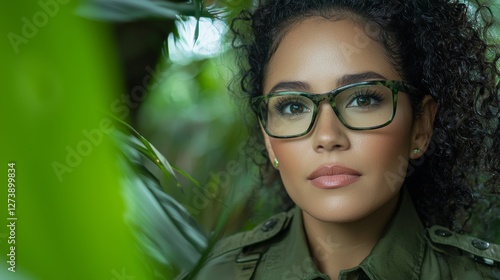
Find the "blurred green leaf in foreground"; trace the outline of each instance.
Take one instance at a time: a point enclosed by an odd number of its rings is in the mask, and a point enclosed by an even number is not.
[[[138,252],[132,235],[123,218],[125,207],[119,180],[122,172],[117,163],[117,154],[109,135],[115,128],[113,121],[104,113],[110,110],[110,104],[117,99],[121,88],[116,56],[110,40],[110,32],[106,25],[88,21],[74,15],[78,1],[47,1],[36,2],[2,2],[0,10],[4,11],[0,33],[4,35],[0,48],[2,67],[1,73],[3,90],[0,114],[0,120],[2,133],[0,163],[4,176],[0,207],[2,225],[0,232],[3,236],[12,234],[5,225],[7,212],[7,163],[14,162],[16,167],[16,211],[15,244],[7,244],[6,239],[0,239],[1,262],[0,267],[0,279],[118,279],[126,277],[138,279],[151,279],[145,258]],[[6,262],[7,253],[15,250],[15,263]],[[6,269],[15,265],[15,273]]]

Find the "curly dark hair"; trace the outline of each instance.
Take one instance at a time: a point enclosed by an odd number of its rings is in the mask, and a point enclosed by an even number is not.
[[[479,1],[471,2],[440,0],[379,0],[375,1],[353,0],[271,0],[260,4],[254,12],[245,11],[232,21],[233,46],[239,53],[241,71],[238,82],[239,91],[248,106],[249,98],[263,94],[263,81],[267,65],[290,24],[311,16],[319,16],[333,20],[352,18],[364,28],[365,33],[382,44],[389,60],[404,80],[434,98],[438,104],[434,133],[428,151],[421,159],[410,162],[405,183],[413,199],[420,216],[425,225],[438,224],[458,230],[463,229],[464,213],[469,213],[482,194],[499,194],[500,172],[500,133],[499,120],[500,102],[499,98],[500,48],[491,36],[490,30],[494,23],[493,14],[486,3]],[[256,159],[267,179],[279,177],[268,162],[262,136],[258,148],[261,152]],[[249,121],[253,136],[262,135],[255,114],[250,114]],[[421,96],[411,96],[414,117],[418,117]]]

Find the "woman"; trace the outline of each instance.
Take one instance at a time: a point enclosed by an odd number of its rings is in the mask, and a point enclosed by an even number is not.
[[[420,1],[273,0],[261,5],[253,14],[245,14],[232,26],[238,36],[235,45],[244,52],[242,88],[249,98],[249,104],[258,119],[255,123],[263,137],[269,163],[279,175],[287,194],[295,205],[291,210],[272,217],[252,231],[229,237],[218,244],[197,278],[202,279],[500,279],[500,246],[458,234],[446,228],[459,229],[459,214],[467,213],[477,198],[472,195],[480,190],[498,191],[500,171],[499,88],[499,46],[488,46],[486,36],[490,22],[483,21],[487,8],[473,9],[472,5],[442,0]],[[251,30],[243,30],[247,21],[251,21]]]

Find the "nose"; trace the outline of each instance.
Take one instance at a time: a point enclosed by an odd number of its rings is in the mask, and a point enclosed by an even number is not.
[[[346,134],[346,130],[349,130],[341,123],[330,104],[327,102],[321,102],[315,126],[312,133],[313,141],[313,149],[318,152],[321,152],[337,150],[345,150],[349,148],[350,144],[349,140]]]

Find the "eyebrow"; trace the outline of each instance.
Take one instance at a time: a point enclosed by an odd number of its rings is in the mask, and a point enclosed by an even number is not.
[[[382,75],[372,71],[365,72],[353,74],[348,74],[341,77],[336,81],[338,86],[339,87],[359,82],[370,80],[386,80],[386,78]],[[307,91],[311,88],[308,83],[300,81],[284,81],[280,82],[271,88],[270,92],[285,91]]]
[[[381,80],[386,80],[387,78],[382,75],[372,71],[369,71],[365,72],[345,75],[338,79],[337,82],[338,87],[339,87],[359,82],[361,82],[369,80],[376,80],[374,79]]]
[[[297,91],[306,91],[310,88],[308,84],[304,82],[298,81],[283,81],[285,82],[280,82],[273,87],[270,91],[271,92],[284,91],[290,91],[288,90]]]

